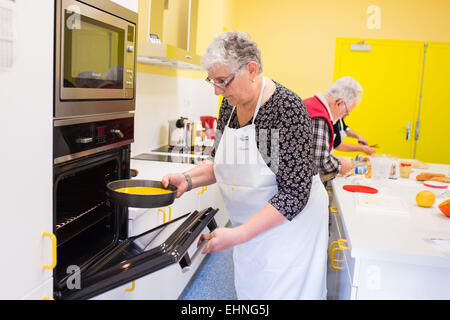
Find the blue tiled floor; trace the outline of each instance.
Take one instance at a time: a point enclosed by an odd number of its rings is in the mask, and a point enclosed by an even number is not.
[[[232,258],[232,248],[231,248],[224,251],[211,254],[206,257],[194,276],[181,295],[180,295],[179,300],[235,300],[237,299],[234,286],[234,272]]]

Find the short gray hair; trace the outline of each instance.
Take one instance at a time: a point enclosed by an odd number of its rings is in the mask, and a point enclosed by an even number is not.
[[[358,105],[361,101],[363,90],[362,86],[355,80],[349,76],[345,76],[335,81],[329,88],[324,95],[334,100],[343,99],[348,106],[356,99],[356,105]]]
[[[218,65],[222,65],[229,66],[235,73],[243,66],[254,60],[258,65],[258,74],[262,72],[262,67],[261,54],[260,50],[255,42],[251,40],[248,34],[244,32],[234,31],[229,31],[214,37],[214,40],[210,43],[202,57],[201,62],[202,67],[207,70],[212,69]]]

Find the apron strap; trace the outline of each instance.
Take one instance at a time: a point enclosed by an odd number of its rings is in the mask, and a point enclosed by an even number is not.
[[[265,86],[265,77],[263,76],[262,86],[260,92],[257,103],[255,111],[253,117],[252,124],[254,124],[254,122],[260,108],[261,103]],[[229,119],[227,123],[226,127],[228,127],[231,121],[232,116],[236,108],[236,105],[234,106]]]
[[[252,124],[254,124],[254,122],[260,108],[261,103],[264,89],[265,87],[265,78],[263,75],[263,80],[262,85],[259,96],[257,104],[254,115],[253,116]]]

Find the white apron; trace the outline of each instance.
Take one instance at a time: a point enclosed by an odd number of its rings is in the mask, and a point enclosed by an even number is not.
[[[287,220],[244,243],[233,247],[233,253],[236,292],[238,299],[326,299],[326,279],[328,232],[328,195],[317,174],[313,179],[310,196],[306,207],[291,221]],[[252,124],[238,129],[229,128],[230,119],[225,128],[216,152],[214,168],[215,177],[233,226],[241,225],[266,205],[277,192],[276,176],[265,163],[257,147],[254,122],[260,106],[265,82],[264,78]]]

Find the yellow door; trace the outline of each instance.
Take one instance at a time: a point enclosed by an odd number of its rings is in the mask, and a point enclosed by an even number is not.
[[[450,43],[445,43],[429,42],[428,45],[426,55],[421,107],[419,116],[420,122],[416,147],[416,158],[426,162],[450,164],[450,101],[448,95],[450,91]]]
[[[371,46],[369,51],[353,51],[350,45],[360,43],[364,39],[354,39],[338,38],[336,44],[335,69],[334,76],[335,80],[343,76],[351,76],[361,84],[364,90],[361,104],[354,109],[346,120],[347,125],[366,138],[370,144],[379,144],[380,148],[376,152],[390,154],[402,158],[412,158],[414,153],[414,132],[418,111],[424,51],[424,42],[389,40],[376,40],[366,39],[364,44]],[[346,156],[353,156],[357,153],[339,152],[334,154]],[[347,138],[343,140],[350,143],[358,143],[353,139]]]

